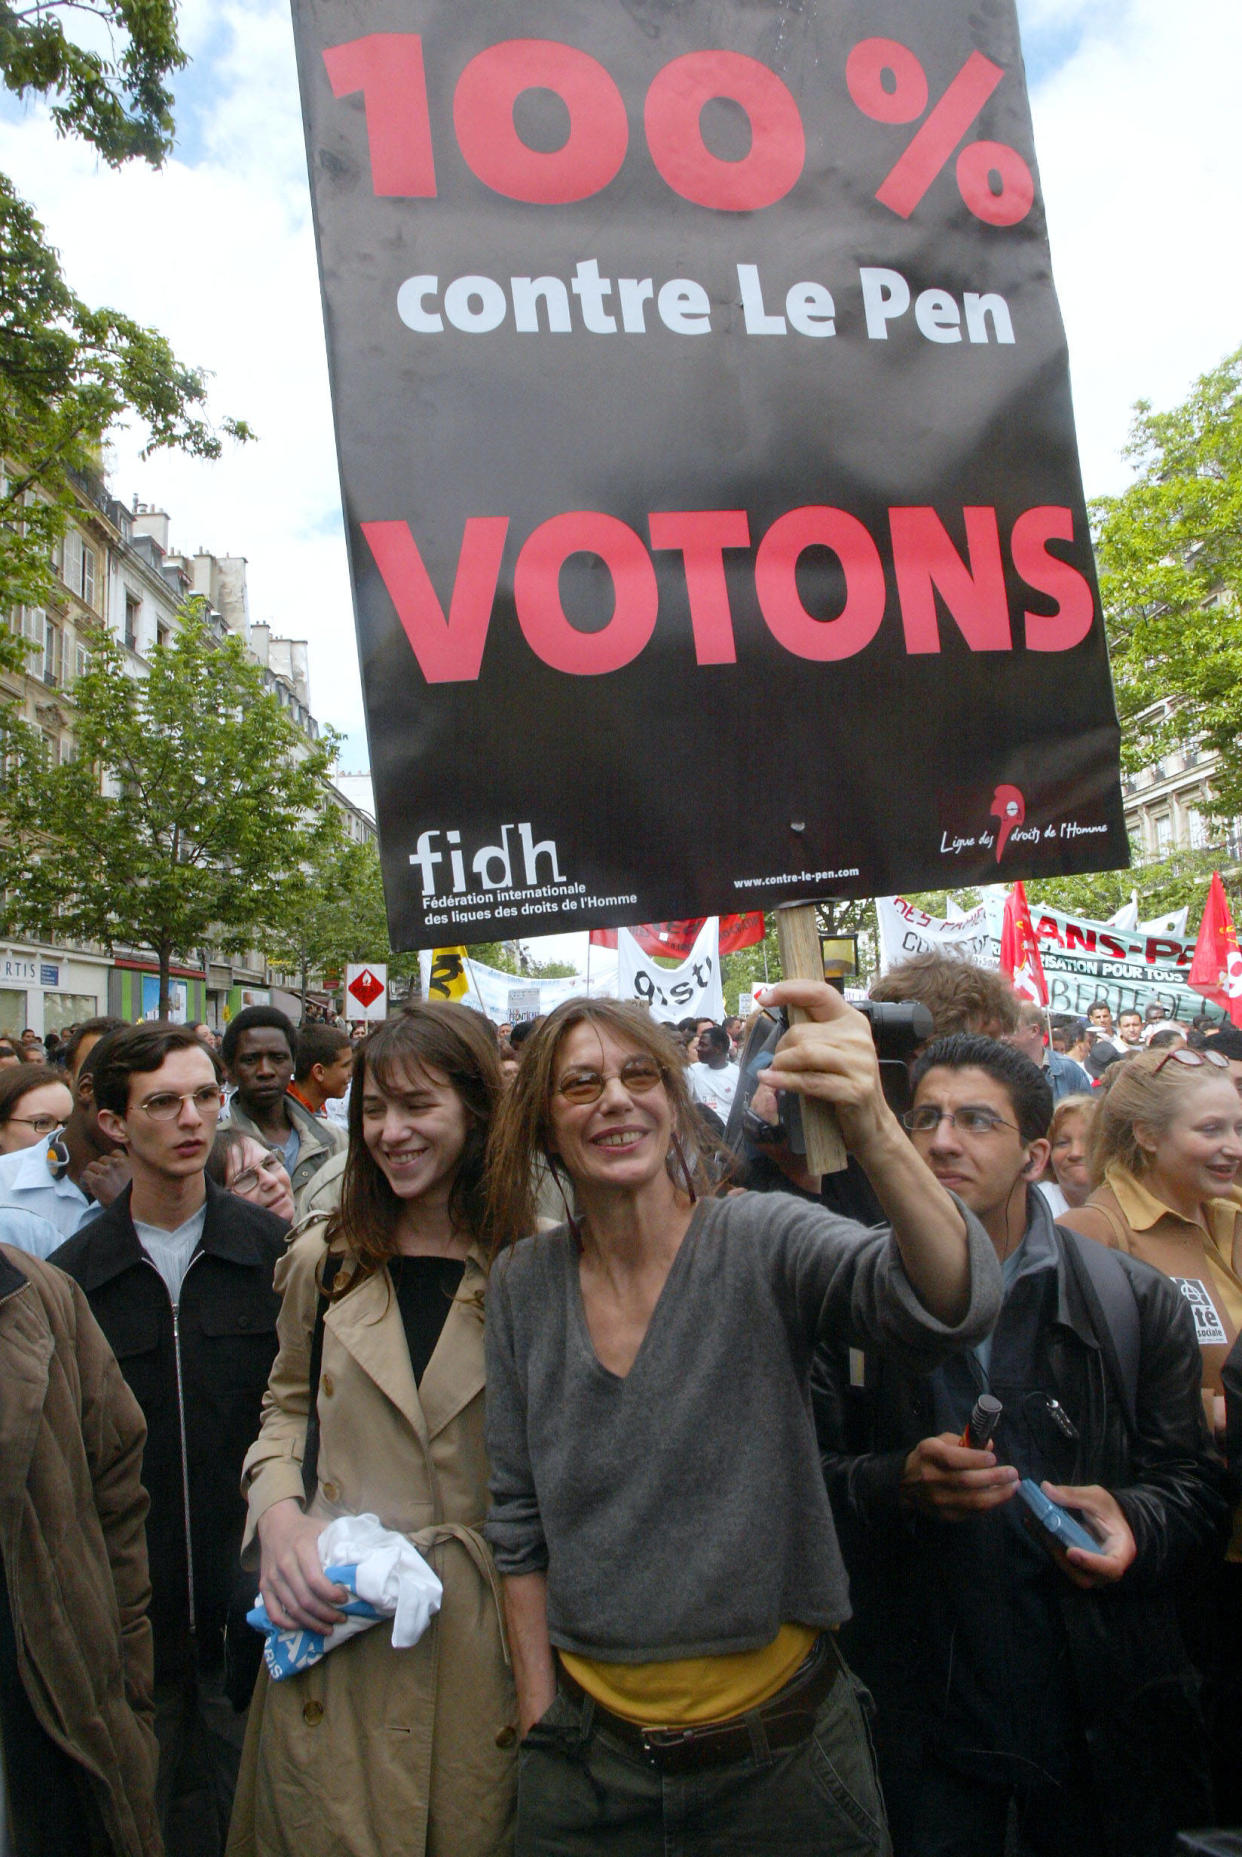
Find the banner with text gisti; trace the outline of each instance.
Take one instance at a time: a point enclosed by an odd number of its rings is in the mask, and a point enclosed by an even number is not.
[[[754,909],[786,899],[871,894],[1103,868],[1126,862],[1115,723],[1013,0],[684,1],[673,8],[647,0],[293,0],[386,893],[396,947]]]

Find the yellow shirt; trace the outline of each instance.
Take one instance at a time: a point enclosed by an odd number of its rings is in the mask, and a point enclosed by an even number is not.
[[[563,1651],[557,1652],[570,1676],[601,1705],[622,1718],[647,1727],[685,1726],[726,1720],[763,1704],[782,1689],[808,1656],[819,1634],[817,1628],[787,1623],[770,1644],[753,1651],[664,1662],[626,1664],[589,1659]]]

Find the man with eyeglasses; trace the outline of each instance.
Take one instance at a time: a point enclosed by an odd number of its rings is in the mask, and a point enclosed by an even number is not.
[[[188,1027],[147,1023],[110,1036],[94,1066],[94,1087],[101,1127],[128,1152],[133,1184],[113,1204],[59,1249],[51,1260],[79,1282],[148,1423],[142,1478],[152,1500],[147,1523],[156,1677],[156,1730],[161,1749],[157,1796],[165,1845],[173,1857],[215,1857],[224,1847],[244,1728],[244,1695],[225,1669],[225,1623],[254,1595],[238,1564],[244,1517],[239,1481],[244,1454],[258,1432],[262,1397],[276,1350],[274,1267],[284,1248],[284,1224],[270,1213],[222,1190],[204,1175],[222,1103],[215,1058]]]
[[[1177,1586],[1221,1546],[1229,1503],[1202,1414],[1198,1349],[1190,1310],[1170,1281],[1137,1261],[1058,1228],[1032,1182],[1047,1161],[1051,1090],[1041,1071],[1010,1044],[961,1034],[933,1042],[917,1062],[906,1126],[927,1167],[985,1226],[1002,1266],[1005,1301],[991,1337],[919,1381],[882,1354],[848,1349],[818,1356],[814,1394],[824,1471],[850,1576],[855,1617],[842,1644],[879,1704],[878,1756],[897,1857],[1002,1857],[1010,1813],[1016,1811],[1022,1850],[1038,1857],[1151,1857],[1171,1851],[1177,1828],[1214,1822],[1194,1676],[1178,1631]],[[1100,1546],[1054,1559],[1017,1488],[1027,1477],[1082,1521]],[[989,1449],[964,1442],[980,1394],[998,1398],[1002,1412]]]

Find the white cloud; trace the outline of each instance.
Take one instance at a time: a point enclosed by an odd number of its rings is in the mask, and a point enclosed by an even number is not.
[[[1032,96],[1037,149],[1048,216],[1054,270],[1067,329],[1084,476],[1089,494],[1123,488],[1128,476],[1120,457],[1134,400],[1147,397],[1160,407],[1181,400],[1193,380],[1242,343],[1242,260],[1237,239],[1236,72],[1242,57],[1242,12],[1233,0],[1199,0],[1195,8],[1170,8],[1165,0],[1131,0],[1124,8],[1095,10],[1076,54]]]

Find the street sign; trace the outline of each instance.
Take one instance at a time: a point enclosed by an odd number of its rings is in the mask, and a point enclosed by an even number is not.
[[[350,964],[346,971],[345,1000],[345,1017],[354,1021],[383,1021],[387,1015],[387,966],[383,964],[368,965]]]

